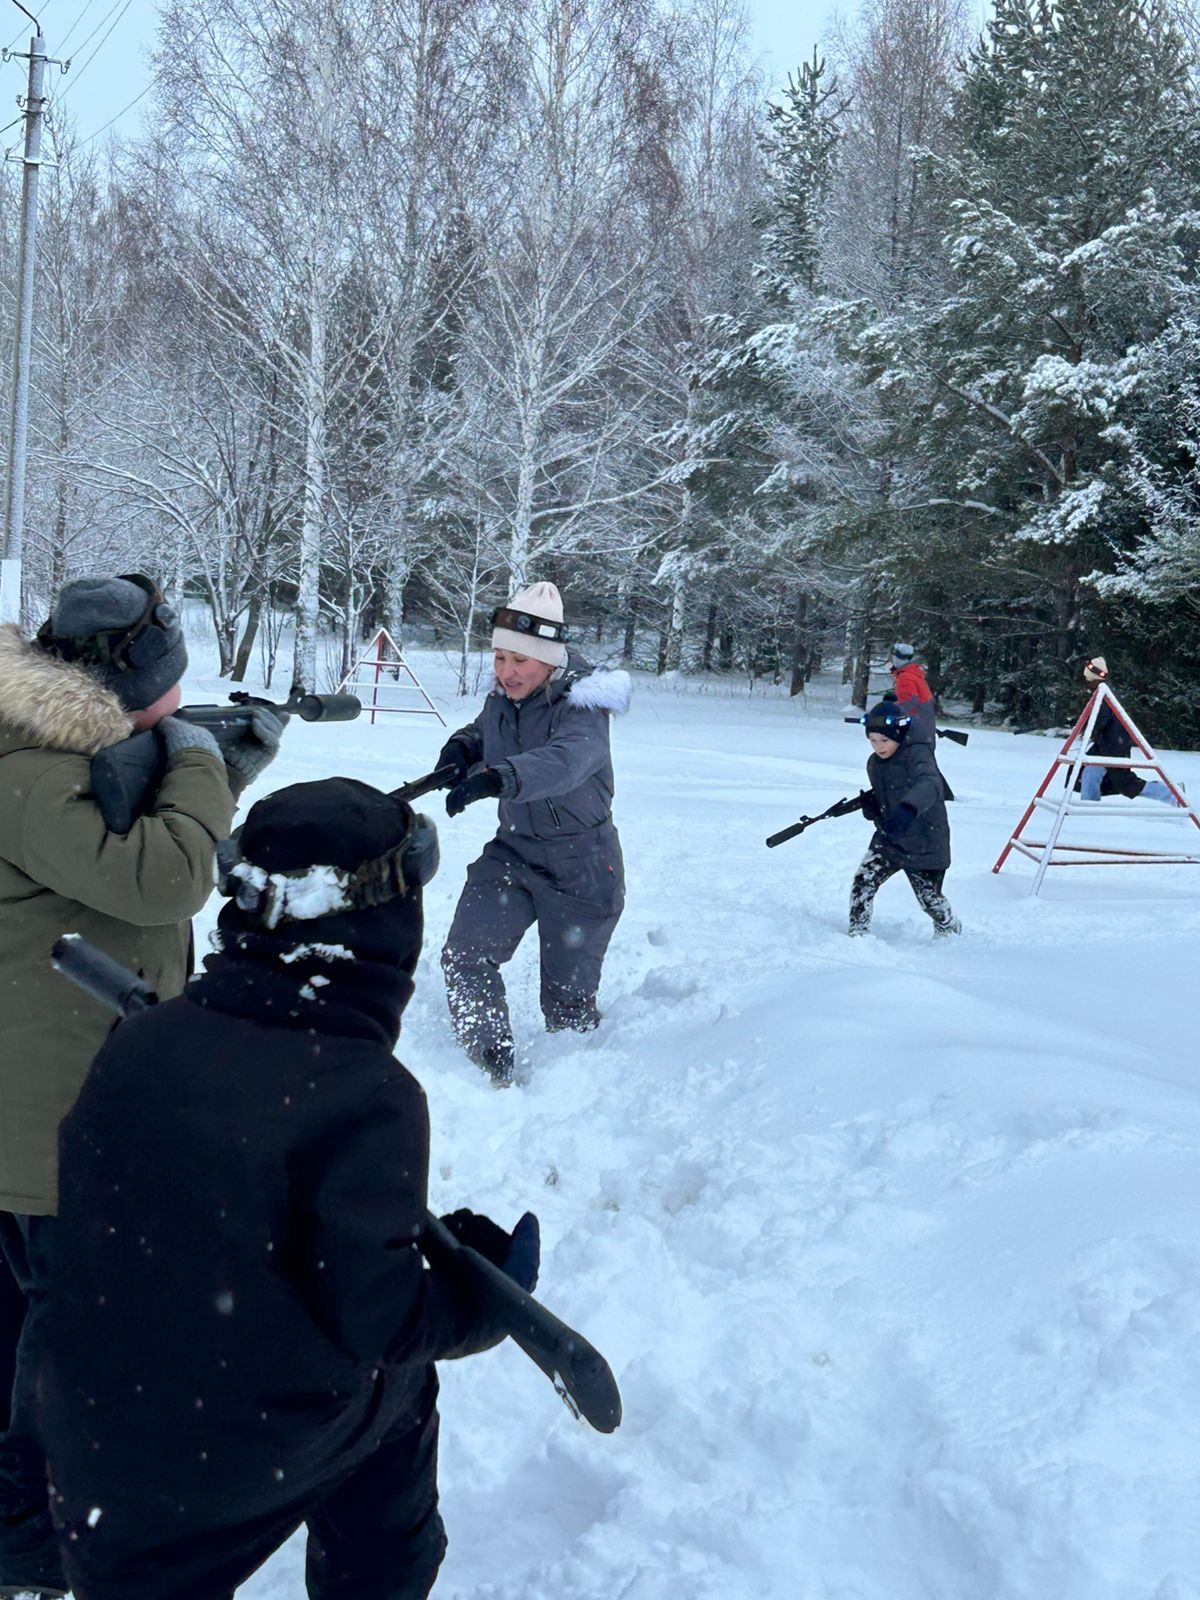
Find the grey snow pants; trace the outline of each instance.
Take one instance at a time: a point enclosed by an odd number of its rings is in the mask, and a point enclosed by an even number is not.
[[[599,1022],[596,1000],[604,957],[624,904],[624,871],[617,832],[611,826],[553,841],[497,836],[470,867],[441,958],[455,1036],[474,1061],[511,1051],[512,1038],[501,966],[512,957],[527,930],[536,922],[540,949],[542,1010],[548,1029],[587,1029]]]

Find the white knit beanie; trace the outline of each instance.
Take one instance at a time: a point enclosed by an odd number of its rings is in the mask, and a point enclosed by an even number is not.
[[[1102,681],[1107,678],[1108,670],[1104,656],[1095,656],[1086,663],[1084,669],[1084,677],[1090,681]]]
[[[540,661],[553,667],[560,667],[566,661],[567,647],[561,640],[539,638],[532,634],[520,633],[512,629],[497,626],[492,630],[492,650],[504,650]],[[518,592],[509,603],[509,609],[525,613],[549,623],[562,624],[564,616],[562,599],[556,586],[551,583],[536,583]]]

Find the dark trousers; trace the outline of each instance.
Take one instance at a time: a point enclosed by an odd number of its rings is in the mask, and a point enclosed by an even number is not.
[[[147,1524],[147,1546],[136,1550],[114,1546],[104,1538],[104,1518],[75,1542],[63,1546],[75,1600],[227,1600],[301,1525],[308,1525],[306,1587],[311,1600],[427,1600],[446,1550],[444,1527],[437,1506],[437,1412],[432,1383],[427,1407],[415,1423],[410,1412],[354,1470],[326,1487],[317,1488],[306,1505],[222,1529],[207,1529],[188,1539],[153,1545],[154,1525]]]
[[[540,948],[541,1006],[548,1029],[589,1028],[599,1022],[596,1000],[605,954],[624,905],[623,867],[614,831],[606,830],[597,840],[582,839],[575,852],[524,841],[519,851],[500,839],[491,841],[471,866],[441,958],[456,1038],[475,1060],[513,1045],[501,965],[511,959],[526,932],[536,923]]]
[[[849,926],[851,932],[865,932],[869,927],[876,893],[885,882],[903,869],[920,907],[933,921],[938,929],[950,929],[955,922],[953,911],[942,890],[945,872],[901,868],[873,846],[868,851],[856,872],[851,889]]]
[[[50,1517],[46,1461],[36,1432],[36,1338],[48,1291],[49,1251],[54,1225],[53,1218],[0,1212],[0,1399],[0,1405],[7,1411],[5,1432],[0,1436],[0,1586],[23,1584],[33,1588],[65,1588],[57,1545]]]

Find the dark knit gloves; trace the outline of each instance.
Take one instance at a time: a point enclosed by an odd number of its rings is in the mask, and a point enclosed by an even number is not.
[[[862,813],[866,820],[877,825],[882,821],[882,813],[878,802],[872,790],[862,791]]]
[[[176,716],[168,716],[156,723],[157,730],[169,757],[194,748],[224,760],[224,754],[214,736],[208,729]]]
[[[461,1209],[440,1219],[460,1243],[474,1250],[503,1271],[525,1292],[532,1293],[537,1283],[540,1261],[540,1225],[535,1214],[527,1212],[521,1217],[510,1234],[488,1217],[467,1209]]]
[[[257,779],[275,757],[278,752],[285,725],[284,721],[267,707],[259,705],[251,705],[250,725],[243,737],[222,751],[229,777],[230,785],[235,797]]]
[[[882,831],[889,840],[896,841],[908,833],[917,817],[916,808],[909,803],[901,803],[894,816],[883,820],[881,824]]]
[[[485,768],[452,786],[446,795],[446,813],[452,817],[458,815],[469,805],[483,799],[500,797],[502,785],[500,774],[495,769]]]

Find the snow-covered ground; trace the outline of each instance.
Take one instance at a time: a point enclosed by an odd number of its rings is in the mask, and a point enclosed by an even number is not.
[[[532,948],[509,967],[514,1020],[530,1071],[528,1086],[498,1094],[454,1049],[436,957],[468,864],[495,824],[487,804],[447,824],[438,796],[443,868],[427,893],[427,951],[399,1050],[426,1088],[433,1118],[433,1205],[484,1208],[509,1226],[527,1206],[543,1221],[542,1298],[607,1354],[623,1390],[625,1423],[607,1438],[574,1421],[515,1346],[443,1369],[441,1489],[451,1548],[435,1594],[452,1600],[1193,1600],[1200,1595],[1200,1079],[1196,1056],[1200,877],[1185,867],[1055,871],[1034,900],[1029,863],[990,868],[1053,753],[1050,739],[981,731],[939,753],[960,800],[950,808],[955,860],[946,887],[965,933],[937,944],[902,878],[881,891],[871,938],[844,936],[848,884],[870,831],[858,816],[831,822],[770,853],[764,836],[862,786],[866,744],[831,685],[811,703],[643,682],[613,737],[630,896],[606,966],[601,1030],[580,1040],[540,1032]],[[289,729],[283,754],[257,791],[339,771],[389,788],[430,768],[444,734],[430,718]],[[303,1547],[296,1539],[244,1589],[248,1600],[301,1600]],[[452,700],[452,673],[433,653],[414,658],[452,727],[477,703]],[[1186,837],[1165,815],[1138,828],[1171,846]],[[1183,754],[1169,768],[1200,793],[1200,755]],[[1126,803],[1116,799],[1085,825],[1099,841]],[[197,676],[189,698],[212,698],[218,682]]]

